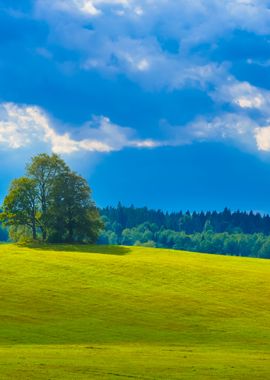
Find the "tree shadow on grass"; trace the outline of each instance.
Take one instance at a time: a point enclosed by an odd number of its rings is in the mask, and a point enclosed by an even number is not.
[[[119,256],[128,254],[132,251],[130,247],[123,246],[101,245],[95,245],[73,244],[43,244],[31,243],[22,245],[25,247],[36,250],[43,251],[52,251],[67,252],[90,253],[94,253],[112,255],[117,255]]]

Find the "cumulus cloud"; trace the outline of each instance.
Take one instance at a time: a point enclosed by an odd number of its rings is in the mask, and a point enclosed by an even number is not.
[[[195,84],[199,86],[216,81],[217,76],[224,76],[224,71],[220,71],[220,65],[214,62],[209,63],[209,58],[200,53],[199,45],[215,43],[218,38],[228,34],[235,30],[239,29],[262,34],[270,34],[270,14],[268,1],[260,0],[210,0],[206,1],[164,0],[157,1],[149,0],[58,0],[52,2],[47,0],[38,0],[35,5],[35,14],[37,18],[47,21],[50,27],[50,36],[52,43],[80,52],[80,59],[77,66],[86,70],[95,70],[113,73],[123,73],[132,79],[144,85],[157,87],[180,88],[189,84]],[[173,52],[166,47],[166,41],[173,41],[178,48]]]
[[[254,132],[258,125],[251,119],[245,116],[232,113],[226,113],[212,118],[211,117],[207,118],[203,117],[198,118],[192,122],[184,126],[170,126],[166,128],[169,134],[168,141],[171,145],[180,145],[189,144],[194,142],[217,141],[233,142],[235,144],[248,146],[253,149],[257,147],[253,146],[255,141],[254,136]]]
[[[222,142],[242,148],[243,148],[251,152],[270,152],[270,126],[265,124],[260,124],[248,116],[235,113],[224,113],[212,118],[201,117],[184,126],[174,126],[166,125],[167,136],[166,145],[173,146],[178,146],[191,144],[197,142]]]
[[[122,74],[145,88],[166,94],[185,87],[195,87],[209,96],[217,108],[209,115],[193,115],[193,120],[186,125],[176,127],[166,126],[167,137],[162,142],[150,138],[143,140],[138,138],[134,129],[118,126],[105,117],[95,118],[79,128],[66,128],[68,132],[58,132],[66,129],[59,127],[41,108],[4,103],[0,107],[0,144],[16,149],[36,143],[46,144],[55,152],[63,154],[85,151],[94,152],[109,152],[123,149],[127,147],[140,148],[149,148],[167,145],[181,145],[199,141],[227,141],[255,151],[270,151],[269,133],[270,117],[270,91],[253,86],[247,81],[241,82],[230,74],[231,62],[216,61],[210,53],[214,51],[221,38],[231,36],[235,30],[239,30],[264,36],[270,34],[270,13],[268,0],[188,0],[56,0],[52,2],[48,0],[36,0],[34,4],[33,19],[48,25],[48,32],[45,43],[35,47],[34,52],[48,61],[58,64],[57,69],[62,70],[72,77],[73,71],[85,75],[94,72],[103,73],[102,78],[122,78]],[[252,59],[247,61],[252,64]]]
[[[155,148],[165,146],[181,146],[199,142],[213,141],[218,142],[223,141],[253,151],[270,152],[270,127],[266,125],[261,125],[248,116],[235,113],[226,113],[212,118],[200,117],[184,126],[172,126],[164,122],[163,126],[166,136],[163,140],[145,139],[139,139],[133,129],[113,124],[108,117],[94,117],[82,126],[69,132],[58,133],[59,126],[40,107],[23,105],[18,105],[11,103],[1,103],[0,108],[0,148],[4,149],[17,150],[36,147],[42,149],[46,148],[57,154],[68,155],[76,153],[91,152],[107,153],[128,148]]]
[[[218,140],[226,139],[243,147],[248,147],[254,151],[270,152],[270,91],[268,90],[256,87],[247,82],[238,82],[234,77],[230,77],[219,86],[216,89],[211,95],[214,100],[222,104],[228,104],[234,109],[234,113],[230,114],[226,114],[219,117],[215,118],[210,122],[211,130],[216,132]],[[207,131],[205,122],[200,125],[200,131]],[[207,135],[211,139],[212,134]],[[191,131],[195,129],[191,126]],[[254,110],[256,113],[254,116]]]
[[[4,148],[17,149],[45,144],[54,152],[60,154],[70,154],[83,151],[90,152],[99,152],[103,153],[115,151],[123,149],[127,147],[140,148],[153,148],[160,144],[150,139],[145,140],[141,140],[136,137],[135,131],[129,128],[124,128],[112,123],[107,117],[96,117],[90,122],[75,131],[78,138],[73,138],[70,133],[66,132],[62,134],[57,131],[52,120],[46,114],[41,108],[33,106],[23,106],[10,103],[5,103],[0,105],[0,145]]]
[[[255,136],[257,144],[258,149],[261,151],[266,152],[270,152],[270,126],[262,128],[259,127],[255,129]]]
[[[110,73],[125,73],[128,77],[146,87],[152,89],[159,89],[166,88],[170,90],[181,88],[188,85],[201,88],[205,88],[210,83],[217,80],[217,78],[224,76],[225,67],[221,64],[215,63],[198,63],[183,57],[181,58],[162,52],[161,48],[153,38],[147,38],[143,41],[138,40],[127,37],[121,37],[115,42],[103,45],[104,50],[95,53],[95,57],[88,58],[81,66],[85,69],[98,69]]]
[[[231,77],[229,77],[227,81],[225,79],[224,83],[221,83],[211,95],[217,101],[223,103],[229,103],[233,105],[237,106],[243,109],[257,109],[267,115],[270,111],[270,91],[258,88],[252,85],[247,82],[240,82]]]
[[[85,15],[90,16],[95,16],[100,14],[101,13],[101,9],[103,6],[108,4],[113,5],[118,5],[118,4],[123,6],[128,5],[129,1],[130,0],[56,0],[52,5],[52,7],[56,10],[66,12],[72,12],[77,11]]]

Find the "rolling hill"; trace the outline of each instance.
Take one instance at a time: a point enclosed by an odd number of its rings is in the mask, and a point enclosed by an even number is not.
[[[22,247],[14,245],[0,245],[0,380],[34,379],[43,380],[65,379],[69,380],[94,379],[228,379],[270,379],[270,261],[265,260],[218,256],[149,248],[110,246],[66,246]]]

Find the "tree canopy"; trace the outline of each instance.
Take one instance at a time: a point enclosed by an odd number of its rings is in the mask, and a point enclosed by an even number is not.
[[[197,212],[164,212],[160,210],[151,210],[147,208],[125,207],[119,203],[117,207],[107,207],[100,210],[104,222],[105,228],[99,238],[99,243],[104,244],[141,245],[146,246],[168,248],[209,253],[216,253],[230,255],[238,255],[256,257],[270,258],[270,219],[269,215],[262,215],[258,213],[237,211],[232,212],[227,208],[220,212],[215,211]]]
[[[85,242],[92,243],[97,240],[102,224],[98,211],[91,197],[91,190],[86,180],[70,169],[67,165],[59,156],[55,155],[40,154],[34,157],[27,166],[25,176],[14,180],[10,187],[8,195],[5,197],[2,208],[1,219],[4,225],[9,227],[10,237],[14,240],[24,239],[30,237],[34,240],[41,239],[42,241],[55,242]]]

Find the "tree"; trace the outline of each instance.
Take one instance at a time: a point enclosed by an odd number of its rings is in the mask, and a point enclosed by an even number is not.
[[[89,242],[93,243],[97,240],[102,224],[97,208],[91,198],[91,189],[85,180],[80,176],[74,172],[72,172],[62,159],[54,154],[50,156],[46,154],[40,154],[32,159],[31,163],[27,167],[27,175],[13,181],[9,192],[4,201],[1,219],[6,226],[13,226],[10,230],[10,236],[15,237],[22,236],[26,237],[31,229],[32,237],[35,240],[41,237],[43,241],[58,242]]]
[[[3,205],[3,210],[1,214],[1,220],[5,226],[11,226],[16,227],[23,226],[29,228],[32,232],[32,238],[35,240],[37,237],[37,226],[40,226],[40,215],[38,209],[38,195],[35,181],[31,179],[26,177],[22,177],[13,181],[10,188],[9,193],[5,198]]]
[[[42,235],[44,242],[47,238],[48,226],[49,225],[48,212],[49,207],[52,200],[52,192],[54,185],[55,180],[69,171],[69,168],[61,158],[55,154],[50,155],[46,154],[40,154],[32,158],[31,163],[27,167],[27,175],[35,182],[37,194],[41,211],[40,225],[42,233]]]
[[[48,217],[50,233],[50,240],[72,242],[83,241],[91,243],[95,242],[97,240],[102,224],[99,214],[95,205],[91,199],[91,190],[85,179],[73,172],[67,171],[58,176],[53,183],[52,192],[51,203],[48,210]]]
[[[213,227],[210,220],[206,220],[205,224],[204,225],[203,232],[206,233],[213,233],[214,231]]]
[[[270,239],[268,238],[264,243],[260,249],[259,252],[259,257],[264,258],[270,258]]]

